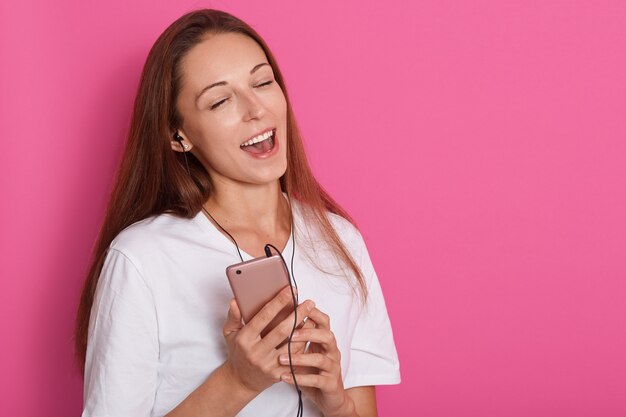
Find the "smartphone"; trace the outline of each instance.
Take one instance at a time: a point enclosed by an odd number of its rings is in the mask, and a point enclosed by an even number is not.
[[[289,274],[279,254],[268,257],[264,256],[228,266],[226,272],[230,285],[243,318],[244,324],[250,321],[261,309],[264,305],[272,299],[284,288],[290,285]],[[294,311],[293,303],[289,303],[261,332],[262,338]]]

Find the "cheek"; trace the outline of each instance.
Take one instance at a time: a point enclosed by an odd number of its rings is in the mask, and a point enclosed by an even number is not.
[[[287,102],[284,96],[282,96],[281,103],[283,113],[286,117],[287,107]]]
[[[204,149],[214,151],[225,148],[232,139],[237,133],[237,127],[236,118],[229,114],[229,112],[223,112],[214,116],[208,113],[201,118],[197,126],[198,137],[199,146]]]
[[[194,147],[196,152],[195,154],[205,166],[208,165],[212,167],[218,168],[225,163],[225,159],[230,159],[226,157],[228,145],[225,140],[229,137],[227,131],[215,129],[215,125],[211,125],[209,120],[205,120],[201,125],[196,128],[194,138],[195,138]],[[207,129],[206,126],[212,126],[212,129]]]
[[[273,111],[277,116],[284,116],[286,113],[287,105],[285,97],[280,88],[277,91],[277,92],[273,98],[271,103]]]

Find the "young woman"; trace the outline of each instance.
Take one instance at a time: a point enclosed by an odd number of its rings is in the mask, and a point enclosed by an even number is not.
[[[83,416],[296,416],[298,397],[289,362],[287,345],[279,346],[293,332],[294,313],[261,338],[260,333],[282,309],[294,302],[288,285],[245,325],[225,274],[226,266],[265,255],[264,247],[268,242],[280,250],[298,287],[297,321],[304,324],[291,338],[291,358],[296,382],[302,393],[303,416],[377,416],[374,385],[400,383],[399,364],[383,296],[363,238],[349,215],[325,192],[311,174],[280,70],[267,45],[250,26],[226,12],[207,9],[188,13],[169,26],[152,47],[144,67],[135,103],[128,140],[82,295],[76,323],[76,350],[85,375]]]

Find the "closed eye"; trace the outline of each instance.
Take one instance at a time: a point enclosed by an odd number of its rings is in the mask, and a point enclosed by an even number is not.
[[[260,87],[268,85],[274,82],[272,81],[274,80],[269,80],[271,81],[268,81],[258,85],[257,87]]]
[[[211,111],[212,110],[216,108],[226,101],[227,100],[229,99],[224,99],[219,102],[214,104],[215,105],[210,106]]]
[[[216,103],[209,108],[212,110],[218,107],[226,101],[229,99],[227,98]],[[273,83],[275,81],[271,80],[266,82],[265,82],[256,86],[257,88],[259,87],[263,87]]]

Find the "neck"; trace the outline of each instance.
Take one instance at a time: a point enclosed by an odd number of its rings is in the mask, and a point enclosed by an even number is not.
[[[278,180],[272,183],[250,187],[215,187],[210,197],[204,205],[205,209],[227,230],[250,230],[268,234],[273,236],[278,235],[280,231],[285,229],[289,230],[291,221],[289,204],[282,193]]]

